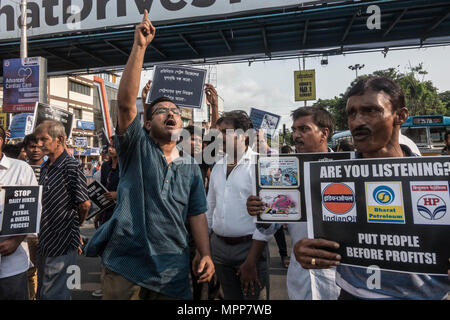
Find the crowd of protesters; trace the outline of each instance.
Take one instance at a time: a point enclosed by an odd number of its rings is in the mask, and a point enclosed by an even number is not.
[[[450,290],[449,278],[419,274],[381,271],[381,286],[369,290],[366,285],[369,274],[362,268],[340,265],[341,256],[333,252],[340,244],[322,239],[308,239],[307,223],[258,225],[253,217],[262,213],[264,206],[261,198],[256,196],[255,157],[258,153],[275,154],[279,151],[270,148],[262,131],[249,135],[253,126],[246,112],[238,110],[218,114],[217,91],[207,83],[205,93],[213,112],[211,137],[201,128],[189,126],[180,140],[181,110],[170,98],[162,97],[145,106],[144,123],[140,121],[136,105],[145,52],[157,33],[146,12],[143,21],[136,28],[133,47],[121,79],[118,94],[118,125],[108,147],[108,161],[96,167],[93,179],[100,182],[108,191],[104,197],[117,202],[115,206],[94,217],[96,232],[84,248],[79,228],[87,216],[91,206],[87,190],[87,179],[79,162],[67,153],[65,128],[57,121],[44,121],[17,147],[6,147],[6,132],[0,127],[0,185],[43,185],[42,213],[39,235],[0,237],[0,300],[7,299],[71,299],[71,291],[67,285],[69,266],[76,265],[77,256],[83,252],[87,257],[102,257],[101,289],[93,293],[106,299],[149,299],[153,300],[196,299],[256,300],[269,298],[269,255],[267,243],[276,234],[283,265],[287,268],[287,289],[289,298],[294,300],[335,299],[444,299]],[[342,143],[333,151],[327,146],[334,127],[331,115],[321,107],[302,107],[292,111],[292,143],[296,153],[336,152],[356,150],[356,158],[380,158],[420,156],[400,141],[400,127],[408,117],[404,94],[395,82],[383,77],[370,77],[358,82],[347,95],[346,113],[354,144]],[[284,237],[284,228],[290,235],[292,250],[289,258]],[[141,93],[144,102],[151,85],[150,80]],[[443,154],[448,154],[450,140],[447,134]],[[292,147],[282,146],[280,153],[293,153]]]

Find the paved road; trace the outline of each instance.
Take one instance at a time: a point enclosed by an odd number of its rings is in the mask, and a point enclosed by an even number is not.
[[[74,290],[72,296],[73,300],[99,300],[100,298],[92,296],[92,292],[100,288],[100,275],[101,271],[100,264],[100,258],[90,258],[82,256],[79,256],[77,263],[81,270],[81,290]],[[277,245],[274,239],[272,239],[269,244],[270,254],[271,257],[270,262],[270,300],[288,300],[286,288],[286,273],[287,269],[283,268],[279,255]],[[88,238],[92,237],[95,231],[93,225],[86,221],[81,230],[82,235]],[[291,246],[291,241],[288,233],[286,233],[286,238],[288,251],[290,254]]]

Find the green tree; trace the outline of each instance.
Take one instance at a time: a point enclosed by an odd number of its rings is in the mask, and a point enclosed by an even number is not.
[[[345,110],[346,102],[342,93],[339,97],[335,97],[332,99],[320,99],[312,106],[317,106],[322,107],[329,111],[333,118],[334,122],[334,127],[335,131],[348,130],[347,119]]]
[[[446,111],[445,114],[445,115],[450,116],[450,90],[446,91],[441,93],[439,93],[439,97],[443,103]]]

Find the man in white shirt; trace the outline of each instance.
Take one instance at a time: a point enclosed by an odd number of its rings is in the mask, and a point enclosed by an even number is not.
[[[264,298],[261,294],[268,277],[267,260],[267,255],[265,251],[256,264],[261,288],[257,288],[250,294],[244,295],[241,289],[241,283],[239,275],[239,268],[246,258],[252,242],[252,237],[256,227],[252,217],[247,214],[246,203],[247,198],[255,192],[255,176],[254,157],[255,153],[248,145],[247,130],[251,128],[251,121],[244,111],[232,111],[224,114],[217,122],[223,141],[224,157],[217,162],[212,171],[210,178],[210,184],[207,198],[209,207],[207,212],[208,226],[211,232],[211,245],[212,257],[216,268],[216,272],[222,287],[225,300],[252,300]]]
[[[29,268],[29,259],[26,247],[25,235],[21,236],[0,237],[0,300],[29,300],[27,272]],[[5,141],[6,135],[4,129],[0,126],[0,186],[8,186],[21,185],[25,186],[38,185],[36,178],[32,169],[26,162],[19,160],[9,158],[4,155],[2,151]]]
[[[333,131],[333,121],[330,114],[324,109],[319,107],[300,107],[292,112],[293,125],[292,126],[293,137],[296,153],[312,153],[327,152],[331,151],[328,147],[327,142]],[[287,286],[289,298],[293,300],[336,300],[339,294],[339,289],[335,283],[335,273],[334,269],[324,270],[315,270],[311,272],[304,268],[296,261],[295,256],[292,251],[287,276]],[[255,233],[253,243],[247,259],[241,267],[242,278],[244,282],[244,291],[252,288],[257,282],[255,273],[254,262],[265,248],[267,243],[272,237],[281,224],[273,224],[265,230],[260,227]],[[288,224],[288,230],[290,234],[292,242],[292,248],[299,241],[307,236],[307,222],[299,222],[297,223]],[[259,215],[262,211],[263,205],[260,197],[254,196],[250,196],[247,202],[248,213],[251,215]]]

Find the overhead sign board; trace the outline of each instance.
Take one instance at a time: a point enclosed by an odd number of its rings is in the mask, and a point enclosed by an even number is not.
[[[295,71],[294,74],[295,96],[295,101],[309,101],[316,100],[316,89],[315,70],[303,70],[301,71]]]
[[[4,112],[33,112],[36,102],[42,102],[47,100],[47,63],[45,58],[38,57],[29,58],[7,59],[3,60],[3,108]],[[4,33],[1,30],[0,34]]]
[[[185,1],[162,0],[158,1],[139,0],[131,1],[118,0],[110,1],[75,0],[68,1],[56,0],[52,1],[28,0],[28,13],[29,38],[46,35],[76,32],[135,24],[142,20],[145,8],[149,11],[150,20],[156,25],[160,22],[195,20],[205,18],[235,15],[244,13],[265,11],[269,9],[282,8],[298,5],[312,0],[261,0],[255,1],[231,0],[213,1],[209,0]],[[0,40],[20,38],[19,18],[21,14],[17,0],[2,0],[0,4],[0,12],[6,17],[0,20]]]

